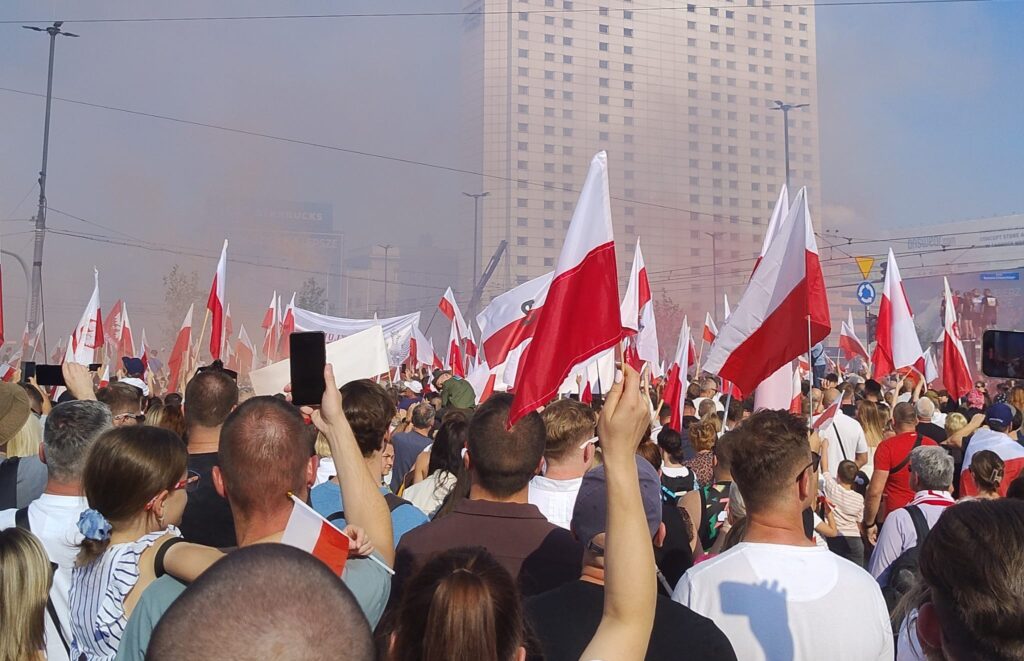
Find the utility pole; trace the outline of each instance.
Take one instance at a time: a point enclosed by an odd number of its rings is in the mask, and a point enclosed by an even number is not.
[[[717,237],[723,233],[721,232],[704,232],[712,238],[713,260],[713,288],[714,310],[714,314],[716,321],[719,319],[718,294],[717,260]]]
[[[384,311],[385,315],[388,314],[388,296],[389,252],[393,245],[391,244],[379,244],[378,247],[381,247],[384,251]]]
[[[45,110],[42,163],[38,181],[39,189],[39,198],[37,214],[35,220],[31,291],[28,325],[34,331],[42,317],[42,267],[43,249],[46,225],[46,178],[48,155],[49,131],[50,126],[55,43],[57,36],[78,37],[79,35],[61,30],[64,21],[56,21],[51,27],[22,26],[23,28],[48,34],[50,38],[47,87]],[[44,329],[43,345],[45,354],[46,348],[45,333]]]
[[[788,113],[790,110],[804,108],[810,105],[806,103],[798,104],[787,104],[780,100],[774,100],[775,106],[771,109],[782,111],[784,119],[784,140],[785,162],[785,177],[787,190],[792,190],[790,182],[790,171],[789,138]]]
[[[474,222],[473,245],[473,268],[471,282],[474,287],[480,274],[479,269],[479,259],[481,251],[481,247],[479,241],[479,203],[482,198],[489,196],[489,192],[485,191],[477,194],[463,192],[463,195],[472,198],[474,202]],[[469,314],[473,314],[472,309]]]

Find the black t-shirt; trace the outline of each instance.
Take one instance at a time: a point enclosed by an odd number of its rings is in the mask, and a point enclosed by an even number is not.
[[[180,528],[185,540],[191,542],[219,548],[224,548],[237,546],[233,517],[227,500],[218,494],[213,484],[212,469],[217,463],[218,453],[188,454],[188,469],[197,472],[200,477],[196,490],[188,494],[188,500],[184,511]]]
[[[604,587],[578,579],[545,593],[529,598],[525,601],[526,616],[543,654],[532,653],[530,658],[548,661],[577,661],[598,628],[603,612]],[[736,656],[726,636],[712,621],[663,596],[658,594],[654,624],[646,657],[650,660],[689,658],[705,661],[734,661]]]
[[[684,521],[679,509],[676,505],[662,501],[663,510],[662,519],[666,529],[666,534],[662,546],[654,548],[656,564],[670,585],[674,586],[682,575],[693,565],[693,557],[688,538],[688,530],[684,525]],[[659,591],[664,590],[659,581]]]
[[[948,436],[944,428],[931,422],[918,422],[916,429],[917,432],[926,437],[931,439],[937,443],[941,443],[946,441]]]

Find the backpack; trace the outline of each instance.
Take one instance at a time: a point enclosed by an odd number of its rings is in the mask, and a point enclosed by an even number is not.
[[[727,510],[729,501],[728,494],[731,483],[724,481],[701,487],[697,490],[700,495],[701,501],[701,518],[698,530],[701,544],[706,552],[714,543]]]
[[[903,596],[913,588],[918,579],[918,558],[921,547],[930,530],[924,514],[917,505],[908,505],[905,509],[910,516],[913,523],[917,538],[916,544],[902,553],[889,567],[887,581],[881,590],[890,614],[894,612],[897,605]]]
[[[0,510],[12,509],[17,507],[17,475],[21,457],[13,457],[3,460],[0,464]]]

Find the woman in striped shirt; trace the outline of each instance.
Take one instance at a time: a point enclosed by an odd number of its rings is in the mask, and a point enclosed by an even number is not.
[[[115,657],[129,614],[147,586],[166,571],[189,582],[223,555],[215,549],[192,544],[181,544],[180,532],[175,526],[180,521],[187,499],[186,492],[196,484],[198,476],[186,470],[187,448],[177,434],[161,428],[147,426],[127,426],[112,428],[96,440],[88,456],[83,472],[83,487],[90,507],[80,517],[79,528],[84,537],[73,573],[69,601],[73,636],[71,659],[108,660]]]

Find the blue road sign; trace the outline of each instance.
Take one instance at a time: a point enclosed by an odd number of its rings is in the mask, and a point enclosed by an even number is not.
[[[860,303],[866,306],[872,304],[876,297],[876,291],[874,287],[870,282],[864,281],[857,286],[857,297]]]

